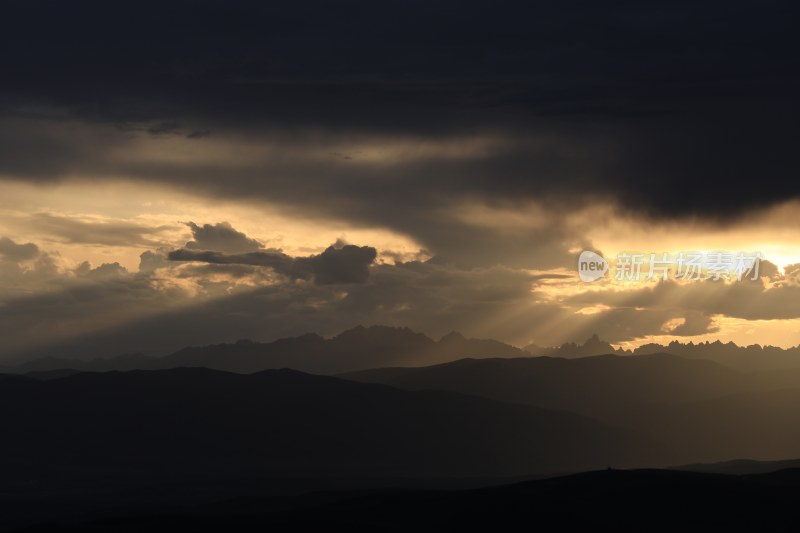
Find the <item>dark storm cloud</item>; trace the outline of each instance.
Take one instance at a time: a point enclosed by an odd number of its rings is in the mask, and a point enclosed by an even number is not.
[[[369,266],[376,260],[377,253],[375,248],[367,246],[358,246],[346,244],[339,247],[330,246],[319,255],[294,260],[302,265],[310,269],[317,284],[354,283],[363,283],[369,276]]]
[[[185,249],[171,251],[167,258],[172,261],[193,261],[224,265],[248,265],[268,267],[278,273],[292,279],[313,279],[316,284],[321,285],[344,283],[362,283],[369,278],[369,267],[374,261],[377,255],[376,249],[368,246],[343,245],[339,247],[330,246],[320,254],[306,257],[292,257],[277,251],[240,253],[241,254],[228,254],[211,251],[196,251]]]
[[[0,44],[4,82],[0,88],[0,111],[17,121],[62,121],[68,118],[94,124],[140,125],[161,140],[179,134],[203,140],[191,132],[274,136],[308,147],[327,135],[438,140],[490,133],[506,142],[506,147],[473,161],[414,161],[387,167],[350,169],[293,168],[277,178],[274,173],[214,168],[182,177],[142,162],[121,166],[105,160],[103,138],[94,144],[45,134],[13,135],[0,146],[0,174],[32,180],[116,170],[130,176],[196,185],[233,195],[289,199],[313,209],[330,202],[345,213],[347,201],[364,206],[355,215],[394,226],[398,201],[418,200],[421,209],[452,193],[504,200],[555,198],[567,203],[596,196],[617,199],[627,207],[658,215],[734,215],[741,210],[798,195],[796,145],[798,77],[793,4],[776,2],[587,2],[532,3],[411,1],[397,4],[370,2],[324,3],[194,2],[111,4],[96,2],[6,2]],[[323,191],[295,199],[299,174]],[[387,176],[379,189],[365,175]],[[359,161],[359,156],[348,153],[342,163]]]

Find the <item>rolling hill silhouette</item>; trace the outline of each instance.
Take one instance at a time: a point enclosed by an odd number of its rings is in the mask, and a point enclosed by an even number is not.
[[[44,483],[70,483],[77,479],[205,479],[223,476],[403,476],[407,477],[466,476],[510,476],[583,470],[608,465],[641,465],[665,459],[630,433],[610,428],[586,417],[447,392],[408,392],[382,385],[366,384],[286,370],[265,371],[248,376],[205,369],[175,369],[159,371],[86,373],[45,381],[22,378],[6,379],[0,389],[0,415],[9,429],[0,442],[0,462],[5,482],[28,480]]]
[[[787,370],[755,373],[741,372],[710,361],[686,359],[666,354],[642,356],[600,356],[572,359],[560,359],[544,357],[523,359],[470,359],[422,368],[394,368],[376,369],[345,374],[346,378],[364,382],[382,383],[409,390],[444,390],[477,395],[488,398],[580,413],[638,433],[667,447],[685,462],[720,461],[745,457],[766,460],[797,457],[800,446],[800,372]]]
[[[794,459],[774,461],[761,461],[740,459],[736,460],[712,463],[699,463],[672,467],[673,470],[682,471],[708,473],[736,475],[748,475],[772,473],[782,470],[796,470],[800,471],[800,459]]]
[[[343,374],[348,379],[365,382],[382,383],[409,390],[448,390],[505,401],[573,411],[616,423],[625,422],[635,411],[647,413],[652,406],[668,403],[673,404],[717,397],[750,389],[753,385],[746,375],[709,361],[686,359],[666,354],[656,354],[645,356],[623,356],[609,355],[569,359],[544,357],[509,359],[496,358],[468,359],[427,367],[374,369]]]
[[[767,474],[741,476],[658,470],[604,470],[492,488],[452,491],[430,490],[391,490],[313,493],[289,497],[242,497],[195,506],[135,506],[107,511],[97,518],[97,511],[87,516],[66,518],[36,527],[34,531],[173,531],[178,528],[194,531],[294,531],[298,529],[364,531],[497,531],[532,526],[549,531],[685,531],[705,533],[712,531],[795,531],[796,495],[800,489],[800,470],[785,470]]]
[[[785,511],[779,504],[800,489],[800,477],[792,470],[759,476],[749,474],[794,466],[797,462],[697,464],[745,458],[773,460],[800,456],[800,371],[787,367],[753,372],[707,360],[665,354],[596,356],[575,358],[527,357],[515,348],[492,341],[468,339],[454,332],[437,341],[403,328],[355,328],[329,340],[312,334],[263,344],[248,342],[186,349],[161,359],[134,355],[82,363],[89,367],[154,366],[147,370],[88,372],[43,361],[28,366],[28,374],[0,374],[0,415],[8,429],[0,443],[0,490],[14,499],[0,499],[0,524],[30,525],[34,516],[73,520],[95,519],[98,508],[116,517],[78,526],[113,531],[116,527],[242,529],[258,524],[273,529],[303,526],[407,529],[423,522],[432,530],[476,530],[521,520],[533,512],[540,527],[615,527],[673,530],[681,524],[735,527],[783,524],[775,516],[758,515]],[[378,487],[474,487],[503,479],[620,467],[676,465],[695,472],[605,471],[482,490],[449,491],[387,490]],[[252,370],[289,364],[331,373],[344,369],[336,378],[286,369]],[[307,493],[314,488],[359,487],[358,492]],[[676,510],[670,503],[679,494],[681,498],[706,498]],[[720,518],[724,501],[749,508]],[[405,366],[363,369],[373,362],[389,360]],[[430,359],[448,361],[431,366],[410,366]],[[511,356],[454,359],[461,354]],[[652,515],[674,517],[647,523]]]

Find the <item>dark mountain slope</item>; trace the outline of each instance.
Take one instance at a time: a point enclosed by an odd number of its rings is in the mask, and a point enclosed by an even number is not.
[[[744,457],[765,460],[776,460],[800,455],[800,376],[791,371],[755,373],[740,373],[711,361],[686,359],[664,354],[645,356],[602,356],[574,359],[557,359],[549,358],[466,360],[423,368],[388,368],[345,374],[348,379],[383,383],[409,390],[439,389],[478,395],[489,398],[581,413],[636,432],[662,444],[682,457],[684,462],[712,462]]]
[[[796,531],[796,499],[800,491],[800,471],[792,470],[754,476],[736,476],[653,470],[622,471],[605,470],[496,488],[455,491],[390,490],[309,494],[295,497],[258,499],[244,498],[193,508],[153,509],[121,511],[100,520],[64,526],[42,526],[35,531],[129,531],[133,530],[170,531],[180,528],[195,531],[295,531],[299,529],[362,531],[424,531],[428,532],[501,531],[524,529],[552,531],[684,531],[697,532],[774,531]]]
[[[512,402],[573,411],[619,423],[627,420],[635,413],[646,412],[652,404],[680,403],[719,396],[749,389],[752,385],[744,375],[713,362],[698,360],[689,360],[665,354],[655,354],[647,356],[622,356],[610,355],[571,359],[543,357],[508,359],[470,359],[421,368],[384,368],[344,374],[345,378],[365,382],[382,383],[410,390],[448,390]]]
[[[69,483],[78,478],[194,479],[241,475],[336,476],[509,476],[578,470],[608,465],[665,463],[668,459],[630,435],[581,416],[445,392],[409,392],[387,387],[281,370],[242,375],[203,369],[177,369],[160,371],[85,373],[48,381],[15,378],[0,386],[0,416],[8,429],[0,443],[0,464],[6,480],[45,480]]]

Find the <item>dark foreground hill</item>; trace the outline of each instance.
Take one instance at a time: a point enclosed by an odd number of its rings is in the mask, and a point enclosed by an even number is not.
[[[763,461],[741,459],[714,463],[699,463],[688,465],[677,466],[672,468],[674,470],[695,472],[724,474],[745,475],[770,473],[782,470],[800,469],[800,459],[791,459],[776,461]]]
[[[456,491],[426,490],[383,490],[305,494],[291,497],[245,497],[199,506],[144,507],[121,509],[93,518],[84,517],[39,526],[27,531],[299,531],[445,531],[449,532],[530,530],[539,531],[682,531],[697,532],[768,531],[796,531],[796,502],[800,492],[800,470],[789,470],[760,475],[738,476],[655,470],[622,471],[607,470],[493,488]]]
[[[476,395],[499,400],[578,412],[617,423],[627,420],[633,411],[647,412],[654,405],[688,402],[718,397],[752,389],[754,385],[748,376],[713,362],[700,360],[690,360],[666,354],[656,354],[645,356],[626,356],[608,355],[571,359],[546,357],[467,359],[432,366],[412,368],[379,368],[343,374],[345,378],[364,382],[381,383],[409,390],[445,390]]]
[[[640,356],[598,356],[575,359],[539,358],[465,360],[422,368],[385,368],[345,374],[348,379],[386,384],[409,390],[445,390],[477,395],[492,399],[566,410],[600,419],[610,424],[629,429],[669,448],[686,462],[716,462],[742,457],[769,460],[797,457],[800,451],[800,373],[789,370],[755,373],[738,371],[710,361],[687,359],[666,354]]]
[[[4,380],[0,389],[0,416],[6,429],[0,442],[0,469],[5,484],[68,486],[83,480],[133,481],[188,480],[243,476],[400,476],[404,477],[515,476],[573,471],[616,465],[668,464],[660,452],[627,432],[613,429],[586,417],[447,392],[408,392],[382,385],[364,384],[283,369],[245,375],[202,369],[86,373],[45,381],[19,377]]]

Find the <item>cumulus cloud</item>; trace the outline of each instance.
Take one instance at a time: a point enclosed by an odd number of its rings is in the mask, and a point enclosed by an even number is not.
[[[195,239],[186,243],[185,247],[190,250],[201,250],[235,254],[240,253],[253,252],[263,248],[262,243],[248,237],[243,233],[236,230],[227,222],[223,222],[215,224],[205,224],[201,226],[192,222],[186,222]]]
[[[127,274],[128,274],[128,270],[117,262],[111,263],[105,263],[95,268],[91,268],[91,265],[87,262],[83,262],[76,270],[76,274],[80,276],[85,276],[89,278],[98,280],[118,278]]]
[[[169,252],[167,249],[162,248],[155,251],[148,250],[140,254],[139,272],[144,273],[151,273],[160,268],[165,268],[170,266],[170,262],[166,257]]]
[[[0,242],[0,297],[7,297],[14,294],[25,293],[42,288],[43,284],[59,276],[61,272],[57,263],[53,256],[44,252],[34,243],[19,244],[6,237],[1,237]]]
[[[36,258],[39,254],[39,247],[33,243],[29,243],[19,244],[7,237],[0,237],[0,255],[3,259],[14,262],[30,260]]]
[[[295,259],[303,268],[308,269],[312,274],[316,283],[322,285],[340,283],[363,283],[369,276],[369,266],[376,260],[377,253],[375,248],[367,246],[348,245],[330,246],[319,255]]]

